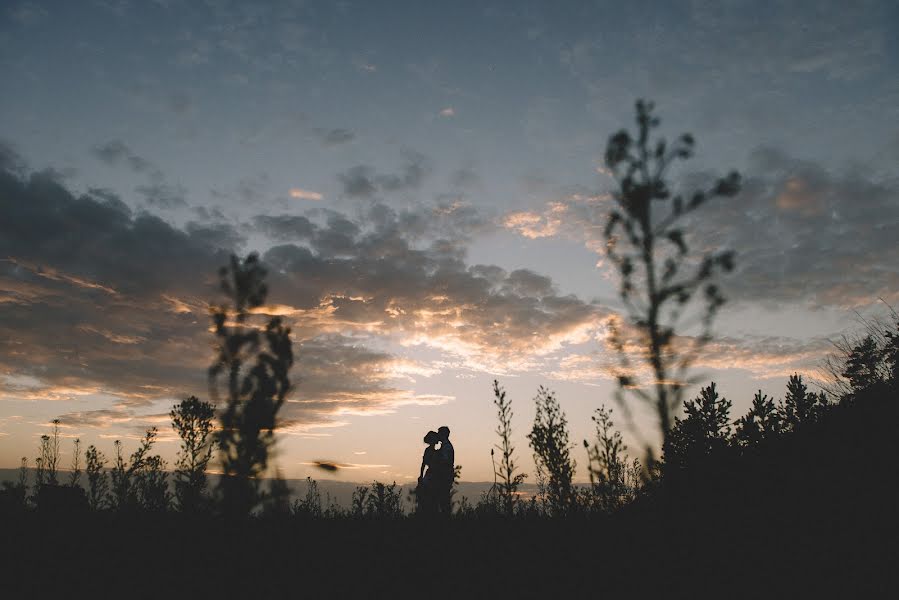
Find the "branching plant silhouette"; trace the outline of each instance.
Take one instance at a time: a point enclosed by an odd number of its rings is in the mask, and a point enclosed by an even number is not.
[[[170,412],[172,426],[181,440],[181,447],[175,467],[174,476],[175,495],[180,509],[185,512],[195,512],[204,507],[207,484],[207,466],[211,459],[214,447],[212,435],[215,412],[213,404],[199,400],[193,395],[173,407]]]
[[[164,461],[157,455],[150,454],[156,441],[157,431],[155,427],[147,430],[138,447],[127,461],[124,457],[122,442],[115,440],[115,458],[110,474],[111,482],[108,503],[112,509],[121,512],[132,512],[139,509],[157,511],[166,510],[169,501]]]
[[[499,477],[500,483],[498,490],[500,503],[504,514],[510,518],[514,513],[518,498],[518,492],[520,487],[527,475],[519,472],[514,457],[514,447],[512,443],[512,428],[511,423],[513,415],[511,401],[507,396],[505,391],[495,379],[493,385],[494,397],[493,401],[497,411],[498,424],[496,432],[501,442],[494,447],[501,453],[499,467],[494,466],[494,475]]]
[[[76,438],[73,442],[72,462],[71,467],[69,483],[70,488],[80,487],[80,479],[82,474],[80,458],[81,454],[81,442],[79,438]]]
[[[596,410],[592,417],[595,427],[596,438],[592,445],[585,439],[583,443],[588,455],[588,468],[591,484],[592,499],[599,511],[612,513],[633,498],[637,491],[639,479],[636,475],[642,471],[639,461],[629,462],[621,433],[615,429],[612,419],[612,410],[603,406]]]
[[[568,515],[576,506],[576,491],[573,485],[573,480],[576,464],[570,455],[570,446],[567,419],[559,404],[555,393],[541,385],[535,398],[536,410],[535,418],[531,431],[527,436],[534,454],[534,460],[537,471],[544,474],[546,478],[545,499],[549,514],[556,516]]]
[[[610,212],[604,231],[607,256],[620,275],[620,296],[627,310],[628,323],[611,322],[611,342],[620,357],[617,372],[619,402],[626,410],[625,395],[632,395],[653,407],[664,439],[672,427],[674,412],[681,404],[683,387],[697,381],[689,377],[688,371],[701,347],[710,339],[712,321],[725,300],[713,278],[720,272],[733,270],[735,254],[730,250],[708,252],[700,258],[690,252],[687,233],[682,226],[684,218],[712,199],[734,196],[740,190],[740,175],[734,172],[719,180],[709,189],[686,196],[672,193],[666,179],[669,169],[675,161],[691,158],[695,142],[691,135],[685,133],[669,146],[664,138],[652,139],[651,134],[661,121],[653,114],[654,104],[640,100],[636,104],[637,133],[635,137],[623,129],[609,138],[605,153],[605,162],[619,186],[613,194],[617,207]],[[703,297],[695,315],[702,330],[690,340],[678,332],[678,328],[690,326],[685,313],[699,290]],[[651,373],[647,382],[638,375],[632,357],[635,353]]]
[[[60,420],[55,418],[52,422],[53,428],[52,435],[42,435],[40,439],[40,444],[39,457],[37,461],[38,467],[38,486],[45,484],[54,486],[58,484],[57,473],[60,453],[59,430]]]
[[[215,360],[208,373],[211,398],[217,405],[224,394],[224,408],[221,413],[221,430],[218,437],[223,473],[219,485],[224,513],[233,516],[247,516],[257,506],[261,498],[259,477],[265,472],[274,440],[277,414],[291,389],[288,373],[293,363],[290,329],[284,325],[280,317],[272,317],[262,329],[251,324],[252,310],[263,306],[268,291],[265,281],[266,271],[254,253],[242,260],[232,255],[230,264],[219,271],[221,289],[230,301],[230,305],[213,306],[211,310],[217,348]]]
[[[107,474],[104,470],[107,460],[103,453],[98,450],[95,445],[90,445],[85,452],[85,470],[88,483],[88,489],[87,493],[89,508],[94,511],[100,511],[106,504],[109,493],[109,482]]]

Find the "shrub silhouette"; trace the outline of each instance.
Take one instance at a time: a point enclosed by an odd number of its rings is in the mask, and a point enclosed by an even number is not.
[[[147,430],[138,447],[128,460],[124,458],[121,440],[116,440],[114,445],[116,455],[110,475],[111,479],[110,492],[108,496],[110,507],[117,511],[128,512],[141,508],[157,511],[166,509],[168,502],[168,495],[164,461],[158,456],[151,456],[150,453],[156,440],[157,430],[155,427]]]
[[[318,482],[307,476],[306,481],[307,485],[306,492],[303,498],[294,501],[292,509],[292,514],[305,518],[320,518],[323,514],[322,499],[318,487]]]
[[[225,513],[234,516],[247,516],[260,501],[259,477],[265,472],[274,438],[277,414],[290,390],[288,373],[293,361],[290,332],[279,317],[271,318],[261,332],[249,324],[250,310],[263,306],[268,290],[264,280],[266,273],[255,254],[251,254],[243,261],[232,255],[230,265],[219,271],[221,288],[231,301],[230,307],[223,305],[211,308],[217,347],[216,358],[208,373],[211,397],[218,403],[220,386],[225,388],[225,406],[221,414],[221,430],[218,437],[223,473],[219,485]]]
[[[571,459],[567,419],[559,404],[554,392],[540,386],[535,400],[536,412],[534,423],[528,437],[534,456],[537,471],[546,477],[545,499],[550,515],[567,515],[575,506],[576,495],[573,485],[573,479],[576,463]]]
[[[105,465],[107,461],[104,455],[94,445],[90,445],[85,453],[85,469],[88,482],[88,504],[91,510],[96,511],[101,510],[105,505],[109,492],[109,484],[107,474],[104,470]]]
[[[397,519],[404,515],[401,490],[395,481],[389,485],[375,481],[369,485],[356,487],[352,495],[350,514],[353,518]]]
[[[181,440],[181,446],[174,472],[175,495],[180,509],[185,512],[193,512],[198,510],[204,505],[207,482],[207,467],[212,455],[213,447],[212,433],[214,414],[214,407],[210,403],[201,401],[193,395],[173,407],[170,412],[172,426]]]
[[[22,512],[27,509],[28,499],[28,464],[27,457],[22,457],[21,459],[18,478],[16,482],[4,481],[2,483],[3,488],[0,492],[0,514],[14,514]]]
[[[165,512],[170,507],[171,495],[169,488],[168,475],[166,471],[166,462],[158,455],[146,457],[142,468],[136,472],[135,483],[137,489],[140,508],[146,511],[155,512]]]
[[[663,138],[652,140],[651,133],[659,124],[652,102],[636,101],[637,134],[634,138],[624,129],[610,137],[605,150],[605,162],[619,186],[613,195],[618,207],[610,212],[604,232],[608,258],[620,275],[620,296],[626,308],[629,324],[611,322],[611,342],[620,357],[617,372],[619,401],[629,393],[654,407],[664,438],[672,427],[673,412],[680,406],[683,387],[689,383],[688,370],[700,348],[710,339],[712,321],[725,300],[713,279],[720,272],[733,270],[734,253],[730,251],[709,252],[698,260],[690,251],[687,232],[681,226],[683,218],[713,198],[734,196],[740,188],[740,177],[735,171],[716,182],[708,190],[695,192],[688,197],[672,194],[666,181],[667,171],[676,160],[684,160],[692,156],[695,139],[686,133],[669,147]],[[685,310],[700,290],[702,297],[700,315],[701,333],[690,340],[676,333]],[[651,392],[645,390],[629,357],[636,352],[651,372]]]
[[[639,489],[639,474],[642,470],[639,461],[629,462],[625,453],[626,449],[619,431],[615,429],[611,416],[613,411],[605,407],[598,408],[592,418],[595,426],[596,438],[592,445],[585,439],[584,443],[588,457],[588,468],[591,484],[590,494],[584,500],[591,508],[595,508],[603,512],[613,512],[634,498]]]

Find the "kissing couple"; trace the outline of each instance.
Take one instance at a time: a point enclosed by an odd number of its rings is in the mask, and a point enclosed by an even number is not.
[[[449,515],[451,511],[451,492],[454,476],[454,448],[449,439],[450,431],[448,427],[442,426],[436,431],[429,431],[424,438],[425,447],[418,482],[415,492],[418,511],[424,514],[444,514]]]

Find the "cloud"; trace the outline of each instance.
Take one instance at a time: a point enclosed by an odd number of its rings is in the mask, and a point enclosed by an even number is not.
[[[364,165],[357,165],[337,175],[346,196],[358,198],[372,198],[380,192],[400,192],[418,189],[424,180],[431,173],[431,163],[429,159],[420,153],[407,150],[403,152],[404,163],[398,173],[377,173],[372,166]]]
[[[454,117],[456,115],[456,111],[452,106],[441,109],[439,113],[440,116],[446,118]]]
[[[457,188],[466,189],[476,187],[481,183],[481,179],[477,172],[471,167],[463,167],[452,172],[449,178],[449,182],[452,187]]]
[[[158,181],[159,182],[136,186],[135,190],[144,200],[146,204],[157,209],[168,210],[182,208],[187,206],[186,195],[186,191],[183,187]]]
[[[335,146],[349,143],[355,140],[356,134],[350,130],[341,128],[329,129],[322,129],[315,129],[316,134],[325,146]]]
[[[353,61],[353,65],[360,71],[367,73],[374,73],[378,71],[377,65],[365,59],[360,58]]]
[[[146,205],[155,209],[166,210],[180,209],[187,206],[186,191],[182,186],[166,182],[164,174],[154,163],[138,155],[126,144],[122,140],[114,139],[94,146],[91,150],[93,156],[109,166],[115,166],[124,165],[135,173],[145,175],[149,178],[147,183],[139,185],[134,188],[135,193],[142,198]],[[94,190],[100,194],[113,193],[106,190]]]
[[[94,146],[90,151],[95,157],[108,165],[113,166],[124,164],[137,173],[147,173],[161,177],[161,173],[151,162],[135,153],[121,140],[114,139]]]
[[[315,225],[311,232],[303,221],[303,243],[277,245],[263,256],[280,280],[271,286],[293,309],[297,332],[328,330],[365,334],[375,331],[408,347],[425,346],[450,355],[477,368],[517,368],[530,363],[536,356],[552,353],[567,344],[578,343],[589,338],[600,323],[603,311],[600,307],[557,293],[550,279],[527,270],[506,271],[496,266],[464,264],[464,246],[446,239],[431,239],[432,220],[451,222],[454,213],[408,214],[377,206],[363,219],[366,228],[333,213],[325,225]],[[409,232],[417,227],[421,242],[415,244]],[[464,237],[467,226],[462,222],[459,235]]]
[[[315,226],[307,217],[291,215],[271,216],[260,215],[253,218],[253,222],[256,229],[275,241],[296,241],[310,238],[313,234],[315,230]]]
[[[503,218],[502,223],[504,227],[514,230],[521,235],[530,239],[536,239],[555,236],[559,233],[562,223],[561,218],[552,215],[559,212],[564,206],[558,203],[551,206],[545,215],[531,211],[518,211],[510,213]]]
[[[741,194],[732,200],[711,205],[701,210],[694,224],[708,242],[737,249],[737,271],[726,283],[726,288],[734,300],[775,304],[782,302],[803,303],[814,306],[856,307],[876,302],[879,297],[895,301],[899,287],[899,273],[895,269],[899,254],[899,180],[873,176],[857,169],[834,172],[814,162],[795,158],[770,148],[761,148],[753,154]]]
[[[255,311],[260,320],[273,313],[285,317],[293,329],[298,361],[294,373],[297,391],[282,413],[290,427],[335,424],[346,414],[381,414],[407,404],[432,405],[452,401],[451,397],[414,393],[412,382],[438,374],[448,364],[499,370],[526,368],[563,347],[590,339],[604,312],[600,307],[558,292],[549,278],[527,270],[507,271],[492,265],[468,265],[465,261],[465,241],[490,223],[468,204],[440,202],[399,211],[375,202],[355,217],[319,207],[305,215],[257,216],[250,221],[252,229],[280,242],[262,255],[269,270],[270,304]],[[25,390],[0,381],[0,393],[7,397],[71,399],[77,390],[107,404],[98,410],[68,415],[67,420],[97,427],[126,423],[135,430],[155,418],[160,400],[172,401],[191,393],[206,397],[206,369],[210,360],[207,301],[220,299],[215,275],[232,248],[245,242],[239,230],[229,222],[189,223],[180,229],[147,212],[132,213],[116,196],[98,189],[78,197],[52,177],[39,173],[24,177],[0,170],[0,256],[11,257],[1,262],[0,372],[32,377],[35,383]],[[440,362],[422,362],[411,357],[422,346],[437,352]]]
[[[319,201],[323,199],[323,195],[317,192],[305,190],[300,188],[291,188],[289,191],[289,195],[291,198],[307,200]]]
[[[855,168],[836,172],[811,161],[795,158],[773,148],[760,148],[753,153],[748,168],[743,174],[743,189],[736,198],[711,201],[683,221],[689,244],[696,249],[729,248],[737,252],[736,271],[721,282],[725,293],[732,302],[759,303],[774,307],[786,302],[812,306],[847,308],[868,305],[883,297],[892,303],[899,298],[899,275],[893,266],[899,261],[899,204],[899,179],[877,176]],[[502,226],[529,238],[561,236],[583,242],[587,247],[601,255],[604,251],[603,231],[609,211],[609,195],[573,194],[547,203],[541,210],[511,212],[501,219]],[[689,191],[708,187],[714,179],[710,174],[694,173],[677,182],[679,188]]]
[[[185,227],[186,232],[194,242],[213,251],[222,250],[237,253],[244,245],[247,239],[229,223],[206,223],[188,222]]]
[[[0,169],[19,175],[23,173],[26,169],[26,163],[16,150],[14,144],[4,139],[0,138]]]
[[[547,203],[542,210],[517,211],[510,212],[501,219],[501,226],[530,239],[537,239],[558,236],[562,236],[582,242],[592,251],[601,252],[605,247],[602,233],[608,214],[611,197],[607,194],[573,193]]]
[[[712,371],[742,371],[755,379],[785,379],[796,372],[802,374],[813,380],[827,379],[822,367],[824,359],[834,350],[829,339],[821,336],[804,339],[780,336],[742,335],[718,337],[703,346],[692,365],[690,376],[704,378]],[[596,338],[597,344],[581,348],[579,352],[566,355],[547,371],[547,376],[553,379],[592,385],[605,381],[613,382],[620,371],[619,357],[608,337],[609,330],[603,329]],[[639,334],[633,331],[626,347],[631,363],[636,368],[630,371],[638,382],[652,382],[653,378],[649,366],[643,360],[646,348],[637,341]],[[688,336],[678,336],[674,342],[682,348],[691,348],[696,340]]]
[[[338,180],[342,185],[344,194],[351,197],[369,197],[374,195],[377,190],[374,180],[374,172],[371,167],[363,165],[357,165],[338,175]]]

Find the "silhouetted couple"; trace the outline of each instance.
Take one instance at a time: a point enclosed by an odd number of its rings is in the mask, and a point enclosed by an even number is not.
[[[426,514],[436,514],[440,513],[448,515],[451,513],[451,492],[454,476],[454,449],[452,444],[449,440],[450,431],[448,427],[442,426],[436,431],[429,431],[424,438],[424,442],[427,446],[423,455],[416,496],[419,512]]]

